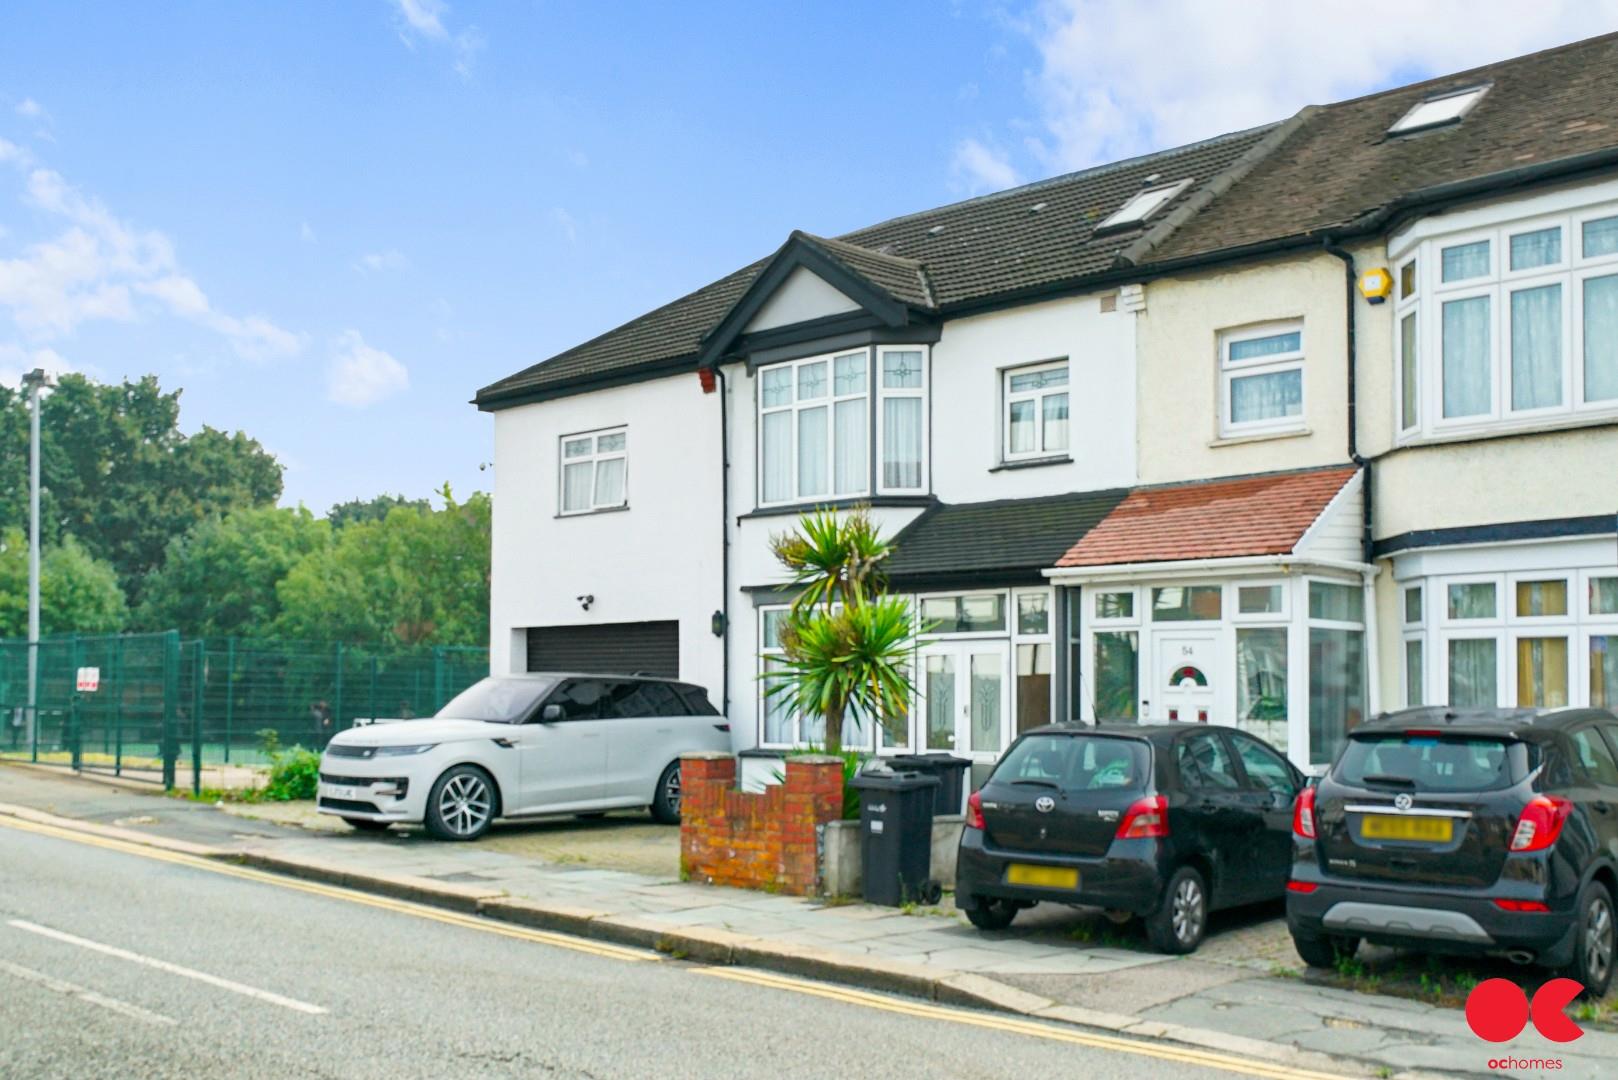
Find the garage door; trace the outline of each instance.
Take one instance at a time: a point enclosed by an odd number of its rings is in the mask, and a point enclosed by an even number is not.
[[[532,671],[566,671],[621,674],[641,673],[675,678],[679,676],[678,621],[673,621],[644,622],[529,628],[527,632],[527,670]]]

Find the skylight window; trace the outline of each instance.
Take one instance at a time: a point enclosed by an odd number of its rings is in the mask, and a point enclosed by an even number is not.
[[[1193,181],[1186,179],[1177,182],[1146,188],[1140,191],[1098,226],[1096,231],[1119,228],[1143,222],[1181,193]]]
[[[1416,104],[1388,129],[1390,134],[1401,134],[1460,121],[1477,103],[1490,87],[1485,85],[1467,88],[1424,100]]]

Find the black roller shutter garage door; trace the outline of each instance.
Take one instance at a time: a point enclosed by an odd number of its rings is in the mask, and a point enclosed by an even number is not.
[[[675,678],[679,677],[678,621],[641,622],[528,628],[527,633],[527,670],[532,671],[562,671],[619,674],[639,673]]]

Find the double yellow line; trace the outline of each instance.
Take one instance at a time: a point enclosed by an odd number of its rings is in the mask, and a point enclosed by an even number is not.
[[[1343,1080],[1343,1075],[1313,1071],[1260,1060],[1178,1045],[1089,1032],[1070,1027],[872,993],[745,968],[695,967],[693,973],[779,991],[813,996],[854,1006],[920,1019],[966,1026],[1274,1080]],[[482,932],[630,962],[662,961],[659,954],[456,913],[422,904],[382,897],[351,889],[317,883],[109,837],[0,815],[0,826],[379,909]]]

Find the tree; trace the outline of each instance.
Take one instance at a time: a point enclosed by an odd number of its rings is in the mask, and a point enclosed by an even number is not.
[[[430,511],[431,505],[428,499],[409,499],[399,494],[382,494],[368,500],[354,499],[333,505],[326,515],[332,529],[338,530],[350,524],[365,521],[383,521],[394,508],[402,507],[415,510]]]
[[[42,551],[40,574],[41,634],[46,635],[73,632],[112,632],[123,628],[128,611],[114,568],[90,555],[73,537],[67,536],[59,543]],[[0,533],[0,638],[27,636],[28,547],[24,531],[13,528]]]
[[[271,635],[282,612],[277,586],[306,557],[327,551],[331,544],[331,527],[305,509],[267,507],[238,510],[226,516],[210,518],[168,544],[162,565],[148,577],[133,624],[143,630],[178,629],[187,636],[222,637],[262,637]]]
[[[403,644],[481,644],[487,640],[491,503],[487,494],[477,493],[459,504],[446,484],[442,511],[396,506],[381,521],[358,521],[336,532],[332,545],[305,556],[276,588],[282,611],[277,623],[280,637],[355,642],[393,641]]]
[[[881,595],[881,563],[891,554],[892,545],[883,539],[863,507],[841,516],[825,509],[802,517],[795,532],[772,538],[772,549],[801,590],[781,631],[782,657],[774,660],[766,677],[766,694],[787,696],[801,716],[818,716],[824,721],[825,751],[841,754],[843,725],[850,709],[886,724],[907,715],[913,690],[908,667],[914,647],[914,629],[908,601]]]
[[[103,386],[81,375],[65,374],[42,401],[42,541],[47,547],[72,534],[92,556],[112,564],[131,603],[139,598],[145,575],[161,563],[168,543],[204,520],[239,508],[272,505],[281,494],[281,466],[258,442],[241,433],[229,434],[207,427],[188,437],[178,429],[180,391],[162,392],[155,376]],[[0,521],[25,521],[27,513],[28,409],[26,395],[0,388]]]

